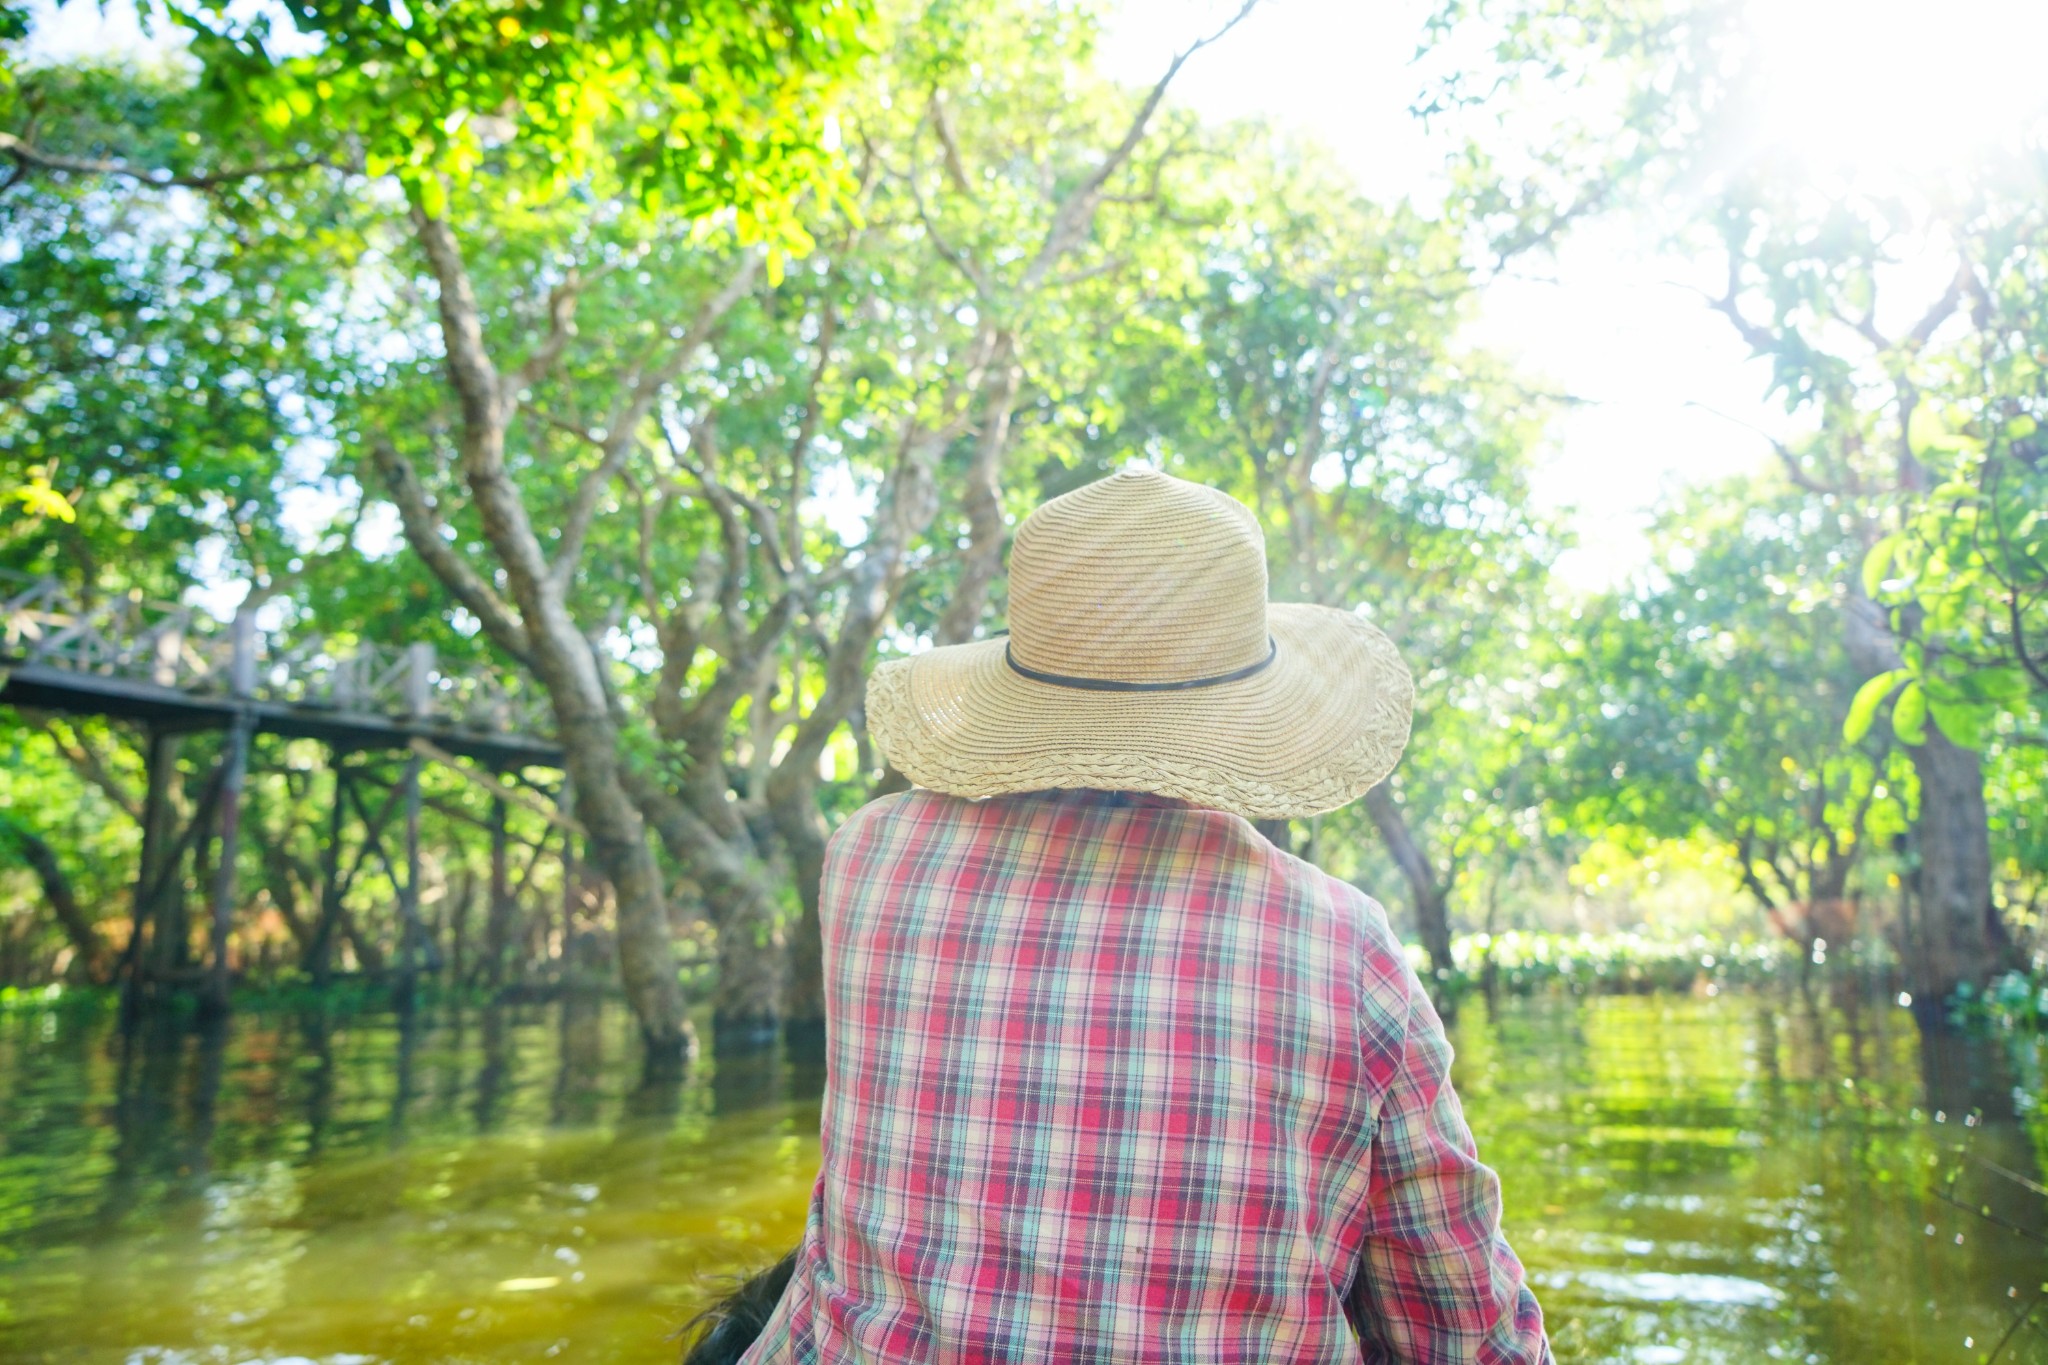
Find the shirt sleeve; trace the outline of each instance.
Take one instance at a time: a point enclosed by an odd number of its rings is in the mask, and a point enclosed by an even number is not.
[[[1366,1226],[1352,1303],[1366,1365],[1549,1365],[1552,1360],[1539,1306],[1525,1283],[1524,1267],[1500,1233],[1501,1198],[1498,1177],[1480,1161],[1449,1075],[1452,1052],[1441,1022],[1412,968],[1407,970],[1408,1028],[1399,1066],[1383,1101],[1373,1142],[1373,1170],[1367,1195]]]

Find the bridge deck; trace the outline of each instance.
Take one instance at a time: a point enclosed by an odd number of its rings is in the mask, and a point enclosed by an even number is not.
[[[144,833],[130,933],[119,970],[131,992],[177,985],[190,976],[191,932],[183,911],[186,880],[208,880],[209,928],[202,998],[210,1009],[226,1009],[243,794],[254,734],[268,733],[323,742],[335,754],[317,924],[303,964],[315,980],[325,979],[344,898],[373,850],[396,895],[402,925],[400,980],[410,982],[425,929],[420,918],[422,773],[424,762],[467,758],[499,775],[489,778],[455,767],[491,790],[492,887],[506,886],[505,775],[529,767],[562,768],[547,698],[519,675],[466,666],[441,670],[431,642],[394,646],[258,629],[259,599],[253,593],[229,624],[212,621],[189,604],[148,602],[138,594],[93,597],[55,580],[0,572],[0,705],[123,718],[144,726],[147,781],[141,820]],[[224,736],[187,817],[170,798],[179,731],[220,730]],[[376,812],[363,802],[343,753],[385,751],[405,753],[404,772]],[[363,829],[355,859],[343,869],[340,845],[352,809]],[[384,847],[385,828],[396,810],[402,815],[403,847],[394,858]],[[569,802],[565,774],[556,805]]]
[[[414,737],[424,738],[442,749],[494,768],[561,767],[563,750],[551,740],[510,732],[490,731],[437,722],[433,717],[410,719],[307,703],[290,703],[202,694],[125,677],[88,673],[34,663],[13,665],[0,661],[0,704],[77,714],[93,714],[145,721],[163,729],[224,729],[237,714],[248,714],[256,732],[319,739],[341,752],[405,749]]]

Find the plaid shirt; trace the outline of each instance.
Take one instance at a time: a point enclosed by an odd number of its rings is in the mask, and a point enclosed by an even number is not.
[[[833,837],[822,888],[829,1047],[820,1172],[793,1281],[747,1360],[754,1362],[1190,1361],[1548,1362],[1540,1311],[1500,1230],[1498,1180],[1479,1160],[1447,1074],[1452,1050],[1380,907],[1359,891],[1272,847],[1242,818],[1150,797],[1067,791],[969,801],[920,790],[871,803]]]

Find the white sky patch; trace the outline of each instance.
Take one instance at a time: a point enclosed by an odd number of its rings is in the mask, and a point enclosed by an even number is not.
[[[1769,375],[1700,294],[1719,264],[1649,251],[1625,222],[1582,226],[1553,262],[1531,260],[1487,287],[1466,339],[1508,358],[1548,391],[1578,399],[1555,424],[1552,449],[1539,453],[1533,487],[1539,505],[1568,512],[1580,544],[1558,566],[1567,583],[1590,591],[1617,584],[1648,555],[1643,530],[1655,506],[1684,484],[1760,468],[1770,449],[1751,425],[1781,435],[1787,425],[1781,409],[1764,401]],[[1406,0],[1362,5],[1354,0],[1269,0],[1226,38],[1195,56],[1176,80],[1174,97],[1213,117],[1261,116],[1306,132],[1329,147],[1373,198],[1431,203],[1439,194],[1446,145],[1433,141],[1409,111],[1425,79],[1411,64],[1429,4]],[[1216,7],[1173,0],[1124,0],[1100,54],[1102,69],[1120,81],[1150,83]]]
[[[873,485],[858,485],[845,465],[835,463],[818,470],[810,495],[803,500],[802,515],[807,519],[819,519],[845,545],[855,548],[865,543],[878,500],[878,489]]]
[[[104,11],[92,0],[72,0],[59,6],[46,0],[32,0],[30,7],[30,34],[23,47],[31,61],[40,63],[123,57],[153,50],[162,51],[173,45],[166,37],[168,26],[160,26],[155,35],[145,33],[133,4],[110,3]]]
[[[1539,454],[1531,488],[1540,507],[1566,511],[1579,543],[1557,566],[1568,584],[1591,591],[1616,583],[1646,560],[1644,529],[1655,510],[1682,487],[1762,470],[1772,456],[1765,431],[1782,438],[1791,426],[1781,404],[1764,401],[1770,382],[1770,363],[1752,357],[1726,317],[1712,311],[1700,290],[1712,288],[1719,264],[1638,253],[1626,223],[1608,221],[1583,229],[1565,244],[1552,276],[1510,275],[1491,283],[1469,339],[1512,360],[1523,374],[1570,401],[1554,425],[1552,448]]]
[[[194,545],[191,558],[195,585],[185,592],[185,601],[223,622],[231,620],[250,589],[247,581],[227,574],[230,545],[226,538],[218,534],[205,536]]]
[[[24,48],[33,62],[118,58],[148,51],[160,53],[186,48],[190,39],[167,19],[160,19],[146,30],[134,0],[109,0],[103,11],[97,0],[30,0],[30,37]],[[237,27],[259,13],[267,16],[271,24],[270,50],[298,56],[318,49],[319,41],[299,33],[286,6],[259,0],[231,0],[224,11],[227,22]]]
[[[353,544],[360,555],[371,561],[383,560],[397,553],[403,542],[403,525],[397,508],[389,502],[375,501],[367,505],[355,529]]]
[[[328,533],[335,529],[335,521],[361,497],[361,488],[351,476],[331,477],[337,450],[328,438],[308,438],[300,441],[285,455],[279,489],[279,525],[289,543],[302,554],[313,552]]]
[[[1431,4],[1426,0],[1266,0],[1221,40],[1193,56],[1176,77],[1170,97],[1219,120],[1259,117],[1314,137],[1332,149],[1369,195],[1385,201],[1430,196],[1447,150],[1406,114],[1421,82],[1409,65]],[[1097,56],[1100,68],[1119,81],[1149,87],[1164,73],[1175,52],[1218,30],[1239,7],[1239,0],[1123,0],[1115,4]]]
[[[2048,111],[2048,84],[2041,77],[2041,56],[2048,47],[2048,4],[2033,0],[1751,0],[1747,18],[1767,61],[1768,106],[1760,111],[1753,134],[1759,143],[1796,148],[1815,165],[1850,164],[1862,175],[1889,171],[1911,179],[1946,173],[1975,150],[2010,142],[2017,131]]]

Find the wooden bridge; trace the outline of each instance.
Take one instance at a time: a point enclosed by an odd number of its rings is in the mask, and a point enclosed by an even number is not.
[[[342,898],[369,858],[379,859],[398,893],[405,938],[398,972],[407,978],[417,965],[420,774],[424,762],[439,761],[492,789],[493,887],[503,887],[505,803],[539,793],[566,807],[567,792],[530,778],[527,768],[560,769],[562,757],[544,695],[517,680],[472,670],[443,671],[431,644],[378,645],[259,628],[260,608],[245,608],[226,624],[188,605],[149,602],[136,595],[84,598],[55,579],[0,574],[0,705],[136,721],[144,730],[147,782],[143,811],[144,840],[131,934],[120,965],[126,984],[200,984],[210,1002],[224,1006],[242,798],[254,736],[268,734],[321,741],[330,752],[337,777],[322,869],[321,911],[309,960],[316,977],[325,974]],[[169,797],[184,735],[220,731],[219,750],[183,829]],[[197,872],[209,868],[210,952],[203,970],[184,963],[182,892],[187,857]],[[363,765],[350,756],[399,758],[404,768],[375,810],[359,788]],[[402,874],[383,844],[384,830],[401,810],[405,830]],[[349,810],[361,821],[353,864],[344,867],[343,846]]]

